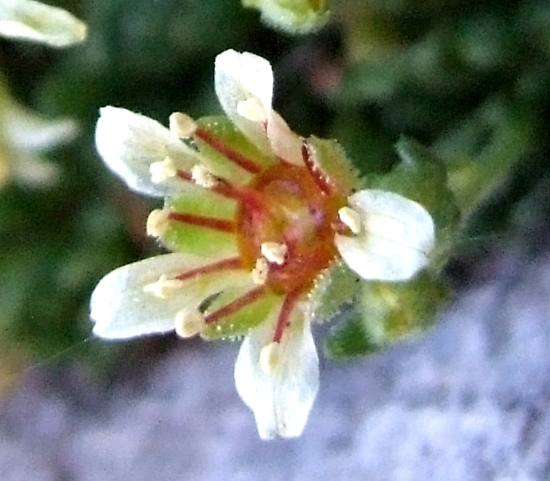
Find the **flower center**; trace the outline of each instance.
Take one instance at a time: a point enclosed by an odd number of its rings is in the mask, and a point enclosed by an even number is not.
[[[279,164],[267,169],[255,177],[250,187],[257,195],[258,202],[242,202],[237,215],[237,235],[241,256],[245,268],[252,269],[262,254],[262,246],[278,244],[285,247],[284,262],[270,262],[266,285],[277,293],[284,294],[294,291],[307,291],[321,270],[325,269],[337,254],[334,242],[334,236],[339,223],[338,210],[346,202],[342,195],[325,193],[307,168],[283,164]]]

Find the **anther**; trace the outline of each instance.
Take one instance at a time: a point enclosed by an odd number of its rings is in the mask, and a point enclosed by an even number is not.
[[[283,265],[285,261],[288,248],[285,244],[278,243],[274,242],[266,242],[261,244],[261,253],[265,258],[268,262],[277,264],[278,265]]]
[[[199,163],[191,168],[191,177],[193,182],[200,186],[204,188],[212,188],[216,186],[220,181],[204,166]]]
[[[261,103],[259,99],[255,97],[252,97],[245,100],[241,101],[237,103],[237,113],[242,117],[254,122],[258,122],[265,123],[267,120],[267,114],[264,107]]]
[[[197,308],[184,308],[177,313],[175,317],[175,328],[176,332],[180,337],[187,338],[199,334],[204,328],[206,324],[203,314]]]
[[[142,288],[145,292],[149,292],[155,295],[156,297],[164,299],[168,297],[172,294],[174,290],[181,288],[185,283],[178,279],[169,279],[163,273],[156,282],[146,285]]]
[[[361,221],[361,217],[359,213],[351,208],[346,206],[342,208],[338,211],[338,215],[341,221],[351,230],[353,234],[357,234],[361,231],[362,225]]]
[[[272,374],[277,368],[279,364],[280,358],[280,344],[277,342],[271,342],[262,348],[260,352],[259,361],[260,366],[263,372],[267,374]]]
[[[150,166],[151,181],[158,184],[164,181],[177,175],[177,170],[172,159],[170,157],[166,157],[163,161],[153,162]]]
[[[179,112],[175,112],[170,115],[169,120],[169,130],[180,138],[185,139],[191,137],[195,132],[197,128],[197,125],[194,120],[190,117],[184,114]]]
[[[166,210],[162,209],[155,209],[149,214],[146,225],[146,231],[149,236],[153,236],[158,237],[162,236],[166,230],[168,226],[170,213]]]
[[[267,280],[269,272],[269,264],[265,258],[260,258],[256,260],[256,264],[252,272],[252,278],[253,282],[257,285],[264,285]]]

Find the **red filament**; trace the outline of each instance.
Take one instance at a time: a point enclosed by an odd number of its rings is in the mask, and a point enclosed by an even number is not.
[[[265,286],[259,286],[247,292],[247,293],[221,308],[205,316],[205,323],[210,324],[217,322],[226,317],[236,312],[261,298],[265,291]]]

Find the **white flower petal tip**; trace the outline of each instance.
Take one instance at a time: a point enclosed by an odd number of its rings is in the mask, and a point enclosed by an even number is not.
[[[165,283],[170,281],[161,282],[163,278],[172,279],[188,267],[188,261],[182,254],[167,254],[151,258],[118,268],[105,276],[98,284],[92,294],[90,306],[91,310],[90,316],[95,323],[93,331],[95,335],[108,339],[122,339],[156,333],[164,333],[175,329],[174,317],[185,300],[182,296],[186,294],[186,289],[181,289],[171,295],[167,295]],[[159,293],[155,287],[164,287]]]
[[[87,34],[87,25],[65,10],[32,0],[0,0],[0,35],[11,38],[28,40],[43,43],[53,47],[66,47],[83,41]]]
[[[251,121],[260,123],[264,123],[268,121],[268,113],[264,110],[264,106],[263,106],[258,98],[254,97],[241,101],[237,103],[237,113],[241,116]]]
[[[260,150],[270,152],[296,165],[302,165],[301,148],[301,138],[292,131],[281,117],[272,109],[273,79],[273,72],[270,64],[266,59],[247,52],[240,53],[233,50],[228,50],[217,56],[215,64],[215,85],[217,96],[224,111],[233,122]]]
[[[233,50],[227,50],[217,56],[215,62],[215,89],[222,107],[232,119],[239,114],[238,110],[243,108],[242,103],[253,105],[256,112],[261,111],[267,113],[271,111],[273,84],[273,75],[270,63],[266,59],[248,52],[240,53]]]
[[[225,113],[246,136],[263,151],[270,151],[270,145],[266,132],[266,124],[271,116],[273,84],[273,74],[270,63],[266,59],[247,52],[241,53],[228,49],[217,56],[215,62],[215,89],[221,106]]]
[[[319,388],[319,375],[318,358],[309,323],[299,319],[293,320],[280,343],[273,343],[271,339],[273,323],[267,322],[252,331],[244,340],[238,356],[235,368],[236,387],[243,401],[251,408],[254,413],[260,437],[265,440],[273,439],[278,436],[286,438],[299,437],[302,433]]]
[[[354,236],[335,235],[335,243],[342,257],[349,267],[366,280],[397,281],[404,281],[409,279],[428,264],[435,240],[435,227],[431,215],[419,204],[394,193],[376,190],[364,190],[354,194],[348,199],[352,210],[360,215],[361,231]]]
[[[144,116],[125,109],[107,106],[100,109],[100,117],[97,123],[95,138],[98,151],[108,167],[126,182],[131,189],[147,195],[161,197],[177,191],[181,186],[176,176],[172,175],[174,170],[181,169],[188,169],[198,162],[197,153],[183,143],[178,136],[156,121]],[[166,158],[170,159],[170,171],[162,170],[166,163]]]

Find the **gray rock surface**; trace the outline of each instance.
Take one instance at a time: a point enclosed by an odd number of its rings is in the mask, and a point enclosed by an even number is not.
[[[322,361],[320,392],[303,437],[296,440],[259,441],[252,415],[239,399],[233,385],[233,366],[238,347],[237,343],[195,344],[184,342],[161,361],[140,367],[147,373],[140,381],[117,382],[105,390],[76,375],[53,373],[46,369],[33,371],[12,398],[0,408],[0,480],[13,481],[291,480],[448,481],[526,481],[550,479],[550,257],[539,256],[533,263],[503,256],[480,267],[489,271],[484,280],[465,292],[446,310],[437,326],[423,338],[400,345],[371,358],[344,364]]]

